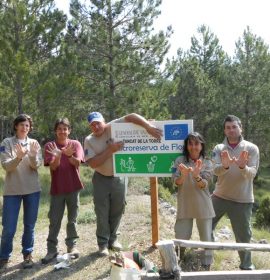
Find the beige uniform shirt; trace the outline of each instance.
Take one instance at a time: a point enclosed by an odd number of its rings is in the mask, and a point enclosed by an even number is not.
[[[117,122],[122,123],[120,122],[125,122],[124,117],[112,121],[107,125],[105,129],[103,134],[101,136],[97,137],[95,135],[91,134],[85,138],[84,144],[85,160],[86,161],[91,158],[99,154],[105,150],[112,139],[111,138],[111,123]],[[105,176],[112,176],[113,174],[113,158],[109,157],[104,163],[99,166],[95,168],[96,171]]]
[[[234,149],[230,147],[226,138],[223,143],[216,146],[213,151],[214,173],[218,178],[216,184],[213,194],[221,198],[241,203],[250,203],[254,202],[253,187],[253,180],[256,175],[259,165],[259,151],[258,147],[254,144],[245,140],[242,138],[238,145]],[[228,170],[224,169],[221,163],[221,159],[220,155],[223,150],[227,150],[230,156],[238,158],[242,151],[248,151],[248,161],[246,166],[244,169],[240,169],[236,164],[231,165]]]
[[[42,163],[42,154],[40,148],[36,157],[32,157],[26,154],[21,161],[17,158],[15,150],[15,145],[19,143],[19,140],[15,137],[11,137],[3,140],[1,144],[1,148],[0,157],[2,166],[6,172],[3,195],[22,195],[29,194],[40,191],[41,189],[39,181],[37,169]],[[31,142],[38,142],[35,140],[27,137],[27,139],[22,145],[29,148]]]
[[[213,218],[215,215],[208,187],[209,182],[212,180],[213,174],[213,166],[211,160],[200,158],[203,162],[202,171],[201,169],[200,175],[206,184],[206,186],[204,189],[200,189],[197,185],[197,183],[190,173],[183,184],[178,186],[177,205],[177,219],[187,219],[191,218],[202,219],[206,219]],[[183,157],[178,157],[175,162],[176,173],[173,176],[174,180],[180,176],[180,172],[176,167],[181,163],[185,164],[188,167],[194,167],[194,162],[190,159],[188,163]]]

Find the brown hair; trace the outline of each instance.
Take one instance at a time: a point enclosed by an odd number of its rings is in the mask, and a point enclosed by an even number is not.
[[[16,133],[16,127],[19,123],[27,121],[29,122],[30,126],[29,132],[33,130],[33,123],[32,119],[29,115],[25,114],[21,114],[19,115],[14,119],[13,124],[13,129]]]
[[[189,142],[193,140],[201,143],[202,147],[202,149],[200,153],[200,157],[201,155],[204,159],[205,157],[205,141],[203,137],[200,133],[196,132],[192,132],[188,134],[188,135],[184,141],[184,143],[183,154],[187,162],[189,162],[189,152],[187,147]]]
[[[69,131],[71,128],[71,126],[69,121],[68,118],[60,118],[56,120],[54,127],[54,131],[56,131],[59,125],[62,124],[68,127]]]
[[[223,126],[225,129],[225,123],[228,122],[232,122],[236,121],[240,128],[242,128],[242,124],[240,119],[234,115],[227,115],[223,122]]]

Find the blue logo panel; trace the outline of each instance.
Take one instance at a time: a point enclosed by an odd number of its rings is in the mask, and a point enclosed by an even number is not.
[[[188,133],[188,124],[169,124],[164,126],[165,130],[165,140],[183,140],[187,137]]]

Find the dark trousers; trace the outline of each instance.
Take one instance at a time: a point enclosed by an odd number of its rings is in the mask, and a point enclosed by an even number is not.
[[[52,253],[57,252],[57,248],[58,240],[57,238],[61,227],[61,224],[65,209],[65,206],[67,206],[67,215],[68,221],[66,227],[66,237],[65,242],[67,247],[71,248],[76,245],[76,241],[78,237],[76,226],[76,220],[78,215],[79,201],[79,191],[69,193],[60,195],[52,195],[51,198],[50,208],[48,216],[50,221],[49,230],[49,234],[47,240],[47,248],[48,252]]]
[[[213,195],[212,198],[213,205],[216,215],[213,219],[212,227],[214,231],[217,224],[222,217],[227,214],[230,220],[235,237],[237,243],[250,243],[252,235],[251,227],[250,223],[252,214],[252,209],[253,203],[241,203],[235,202],[228,200],[223,199]],[[253,267],[251,260],[251,252],[247,251],[238,251],[241,263],[240,268],[244,269],[248,269]]]
[[[95,172],[92,179],[94,190],[93,196],[94,198],[95,211],[97,220],[97,228],[96,230],[97,242],[99,246],[110,246],[117,238],[117,231],[120,224],[120,221],[125,208],[125,204],[126,190],[124,182],[124,178],[115,177],[111,176],[104,176],[97,172]]]

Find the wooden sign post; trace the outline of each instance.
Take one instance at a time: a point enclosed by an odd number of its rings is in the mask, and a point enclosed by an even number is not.
[[[150,181],[151,199],[151,208],[152,226],[152,246],[155,247],[157,246],[155,244],[158,242],[159,238],[159,222],[158,203],[158,182],[157,177],[150,177]]]

